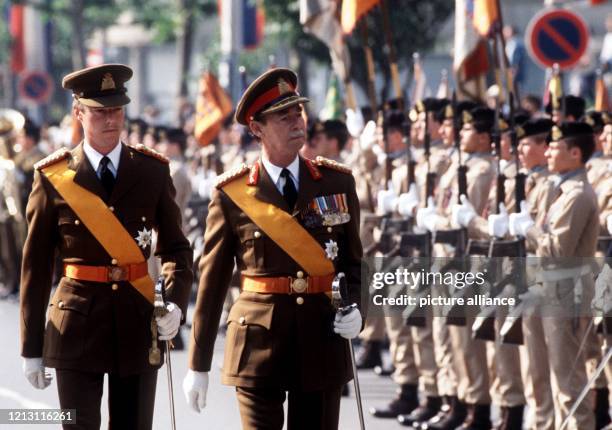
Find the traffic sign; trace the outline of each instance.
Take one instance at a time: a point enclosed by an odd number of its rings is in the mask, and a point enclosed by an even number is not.
[[[525,38],[528,50],[532,58],[543,67],[552,67],[556,62],[562,70],[569,69],[576,65],[587,49],[589,33],[586,23],[578,14],[565,9],[548,9],[537,14],[528,25]]]
[[[18,90],[21,97],[29,101],[39,104],[45,104],[49,99],[53,90],[53,81],[48,73],[39,71],[26,71],[20,75]]]

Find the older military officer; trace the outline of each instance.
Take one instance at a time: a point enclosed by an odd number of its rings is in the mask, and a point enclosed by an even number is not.
[[[297,153],[307,138],[302,104],[309,101],[296,92],[297,76],[291,70],[279,68],[267,71],[253,82],[245,92],[237,107],[236,120],[248,128],[261,144],[261,157],[253,166],[241,166],[219,178],[210,203],[205,236],[205,251],[200,263],[201,276],[189,350],[189,370],[183,385],[187,399],[196,412],[204,407],[214,344],[222,308],[235,260],[242,277],[241,294],[229,313],[222,378],[224,384],[235,386],[243,428],[248,429],[282,429],[284,420],[283,405],[288,392],[288,429],[337,429],[341,388],[352,376],[347,339],[357,336],[363,324],[360,310],[356,308],[344,316],[336,315],[329,296],[334,275],[342,271],[347,277],[349,303],[360,303],[360,270],[362,251],[359,235],[359,209],[353,176],[347,168],[333,161],[321,158],[314,161],[301,158]]]
[[[129,102],[124,84],[132,76],[132,70],[125,65],[109,64],[73,72],[64,78],[63,87],[73,91],[73,112],[83,126],[85,140],[73,150],[59,150],[36,165],[32,192],[27,205],[28,235],[24,249],[21,283],[21,345],[25,375],[35,388],[44,389],[52,380],[44,366],[55,367],[61,408],[76,410],[76,425],[67,424],[66,428],[87,429],[100,428],[100,408],[105,374],[109,374],[109,428],[151,429],[157,372],[162,360],[160,341],[173,339],[186,310],[192,279],[191,263],[192,251],[181,230],[181,215],[174,201],[175,190],[169,172],[168,159],[142,145],[128,146],[119,140],[124,121],[124,105]],[[153,317],[154,283],[148,274],[146,261],[151,252],[151,230],[157,230],[159,238],[155,252],[161,259],[167,292],[167,314]],[[49,302],[54,262],[56,251],[63,265],[63,276],[55,293]]]

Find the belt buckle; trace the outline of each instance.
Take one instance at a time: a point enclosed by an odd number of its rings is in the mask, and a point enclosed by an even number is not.
[[[125,267],[119,266],[112,266],[110,267],[109,268],[108,275],[109,281],[118,282],[118,281],[122,281],[127,279],[127,270]]]
[[[296,293],[302,293],[306,291],[308,286],[307,280],[304,278],[296,278],[291,281],[291,289]]]

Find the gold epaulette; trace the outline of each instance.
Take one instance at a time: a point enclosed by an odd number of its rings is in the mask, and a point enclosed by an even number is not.
[[[34,168],[37,170],[41,170],[57,162],[66,158],[71,153],[68,149],[64,147],[57,150],[48,156],[34,164]]]
[[[242,176],[247,173],[251,169],[245,163],[241,163],[240,165],[232,169],[225,172],[216,178],[215,187],[219,189],[225,185],[233,180]]]
[[[317,156],[314,162],[317,166],[321,166],[330,168],[339,171],[343,173],[350,174],[353,172],[349,167],[334,160],[329,159],[321,156]]]
[[[168,158],[162,154],[150,148],[143,144],[128,144],[129,147],[139,152],[157,159],[167,164],[170,162],[169,158]]]

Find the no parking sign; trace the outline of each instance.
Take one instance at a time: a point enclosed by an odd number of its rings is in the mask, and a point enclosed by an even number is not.
[[[53,83],[51,78],[48,73],[37,71],[27,71],[20,75],[18,91],[21,97],[29,101],[39,104],[45,104],[49,99],[53,90]]]
[[[528,25],[526,33],[526,42],[530,55],[541,67],[552,67],[556,62],[562,70],[569,69],[576,65],[587,49],[589,37],[589,32],[585,21],[576,13],[563,9],[553,9],[544,11],[535,16]]]

